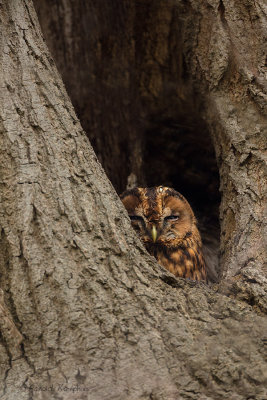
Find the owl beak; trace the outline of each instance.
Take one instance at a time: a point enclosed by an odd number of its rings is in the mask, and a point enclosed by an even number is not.
[[[154,224],[152,227],[151,234],[153,242],[155,243],[157,239],[157,234],[158,236],[157,230]]]

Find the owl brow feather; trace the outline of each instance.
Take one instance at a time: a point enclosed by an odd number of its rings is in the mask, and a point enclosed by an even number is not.
[[[127,196],[131,195],[136,196],[139,200],[140,198],[140,193],[138,188],[136,186],[135,188],[124,191],[120,196],[120,198],[121,200],[125,198]]]
[[[148,219],[152,219],[156,220],[158,219],[158,215],[160,212],[160,207],[158,195],[157,187],[150,187],[145,190],[145,197],[147,201],[147,205],[148,205],[146,214]]]
[[[166,195],[176,197],[178,198],[184,202],[185,200],[184,196],[182,195],[178,192],[173,189],[169,188],[165,191]]]
[[[156,205],[157,201],[157,192],[155,187],[151,187],[146,189],[146,196],[148,200],[149,198],[149,201],[153,206]]]

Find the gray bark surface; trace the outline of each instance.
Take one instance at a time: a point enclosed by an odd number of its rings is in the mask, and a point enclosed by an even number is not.
[[[233,276],[243,269],[254,269],[260,271],[266,276],[266,233],[267,159],[266,155],[267,141],[267,95],[266,88],[267,67],[266,62],[267,10],[264,2],[242,1],[229,2],[227,1],[209,2],[209,6],[192,1],[195,12],[202,13],[197,28],[201,33],[197,37],[200,42],[195,44],[191,64],[192,75],[198,78],[199,71],[201,71],[201,80],[208,89],[204,114],[210,127],[216,152],[220,173],[220,182],[222,195],[221,210],[221,248],[222,252],[221,263],[223,276]],[[204,91],[200,84],[200,90]]]
[[[132,230],[124,209],[98,161],[78,121],[61,80],[42,38],[37,18],[31,1],[7,0],[1,3],[1,120],[0,173],[1,195],[0,286],[4,293],[0,298],[1,328],[0,343],[0,362],[1,398],[5,400],[22,399],[78,399],[107,400],[111,399],[156,400],[199,399],[267,400],[266,354],[267,332],[266,309],[267,280],[262,271],[262,253],[257,248],[263,223],[260,205],[263,172],[259,147],[264,135],[259,110],[255,114],[259,131],[249,158],[258,167],[259,187],[254,187],[254,176],[243,159],[229,163],[233,149],[226,139],[238,138],[244,119],[230,130],[224,118],[230,102],[227,91],[213,92],[210,98],[215,108],[221,110],[219,116],[226,126],[219,130],[220,124],[214,122],[215,147],[220,161],[219,146],[230,158],[221,164],[224,197],[222,211],[224,215],[230,194],[241,189],[245,179],[256,194],[253,202],[246,190],[231,198],[237,225],[226,241],[224,264],[229,263],[229,277],[244,263],[242,240],[252,240],[253,254],[257,267],[251,263],[240,275],[213,288],[175,278],[160,267],[146,252]],[[252,231],[245,236],[242,229],[247,221],[245,211],[236,205],[244,206],[246,200],[256,215],[251,221]],[[237,168],[240,178],[230,176],[230,182],[224,175],[227,165]],[[255,139],[256,127],[251,126],[251,139],[242,144],[246,150]],[[247,102],[246,114],[252,118],[254,99]],[[235,250],[233,246],[237,229],[241,238]],[[211,126],[215,114],[207,111]],[[238,117],[243,118],[245,110],[238,108]],[[230,191],[230,183],[237,186]],[[253,82],[250,90],[256,90]]]

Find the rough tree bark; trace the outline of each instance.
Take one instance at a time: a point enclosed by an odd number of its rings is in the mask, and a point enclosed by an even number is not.
[[[111,184],[106,177],[76,117],[57,71],[42,39],[37,18],[30,0],[6,0],[1,2],[1,148],[0,166],[1,204],[0,222],[1,230],[0,286],[4,293],[0,309],[2,318],[0,328],[1,395],[3,399],[160,399],[266,399],[266,304],[264,298],[267,285],[266,278],[254,269],[251,281],[236,283],[245,300],[250,296],[250,304],[242,299],[216,292],[207,286],[175,279],[150,258],[130,227],[130,223]],[[220,121],[225,123],[224,128],[215,122],[211,107],[206,112],[214,127],[215,146],[219,146],[220,136],[223,155],[232,154],[231,139],[227,133],[229,128],[223,114],[226,106],[223,102],[220,109]],[[229,101],[226,90],[213,93],[214,107],[218,107],[223,96]],[[238,214],[237,228],[242,228],[245,216],[243,210],[234,209]],[[240,189],[245,173],[244,160],[239,183],[230,175],[231,181]],[[246,162],[252,162],[261,156],[258,146]],[[226,198],[230,192],[226,178],[222,173],[222,184]],[[248,198],[245,194],[230,197],[234,204]],[[259,221],[254,222],[252,235],[259,231],[260,215],[256,214]],[[240,267],[242,249],[236,249],[236,262]],[[233,251],[226,247],[227,260],[232,260]],[[240,125],[234,125],[231,132],[234,138]],[[252,210],[260,210],[257,197]],[[255,252],[254,257],[260,265],[261,259]],[[252,108],[252,100],[248,105],[248,117]],[[228,157],[220,168],[227,168]],[[229,236],[230,244],[234,240],[235,234]],[[259,162],[259,185],[262,178]],[[203,16],[200,11],[196,14],[200,20]],[[221,210],[226,210],[225,199]],[[261,118],[256,123],[261,128]]]
[[[141,138],[139,133],[141,122],[142,108],[140,102],[136,101],[138,97],[138,87],[135,83],[135,53],[131,20],[134,12],[134,2],[128,0],[123,2],[117,1],[111,3],[105,0],[93,1],[36,1],[35,5],[42,25],[42,29],[58,68],[62,76],[75,108],[82,119],[84,127],[97,154],[98,158],[116,189],[121,193],[125,188],[125,184],[128,175],[132,172],[140,177],[142,164],[141,151]]]
[[[206,4],[191,1],[195,14],[200,12],[201,18],[195,18],[199,32],[193,51],[191,66],[192,75],[197,77],[201,70],[201,79],[209,90],[207,95],[204,114],[209,124],[214,141],[220,172],[222,197],[221,218],[222,273],[226,276],[233,276],[241,270],[248,271],[258,271],[266,275],[266,197],[266,148],[267,144],[266,91],[266,76],[267,70],[265,46],[267,33],[266,29],[267,15],[266,3],[259,1],[224,1],[220,0]]]

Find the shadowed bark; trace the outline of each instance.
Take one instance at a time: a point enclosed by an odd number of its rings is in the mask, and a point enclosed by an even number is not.
[[[212,134],[220,168],[223,196],[221,211],[224,218],[222,235],[223,266],[229,277],[247,264],[242,274],[213,288],[174,277],[158,265],[146,252],[132,230],[124,209],[98,161],[78,121],[58,73],[42,39],[38,22],[31,1],[8,0],[1,2],[1,138],[0,173],[1,197],[0,286],[4,293],[0,306],[4,319],[0,326],[1,395],[3,399],[147,399],[242,399],[251,397],[260,400],[266,399],[266,285],[262,264],[263,252],[257,249],[262,240],[263,184],[264,172],[262,158],[263,124],[261,92],[256,79],[247,84],[240,75],[240,62],[236,61],[234,70],[236,75],[223,64],[220,77],[215,67],[206,71],[205,41],[200,32],[211,33],[211,25],[203,22],[207,12],[216,26],[232,20],[221,6],[194,10],[194,2],[185,16],[184,36],[194,20],[195,33],[184,48],[187,69],[192,75],[192,85],[199,99],[203,96],[204,105],[200,111],[206,118]],[[250,148],[249,159],[232,153],[242,144],[237,139],[244,134],[248,135],[242,143],[243,155]],[[258,56],[247,65],[260,60],[260,37],[256,36],[253,47]],[[245,206],[254,214],[248,221]],[[244,232],[245,224],[250,224],[252,230]],[[246,87],[255,92],[253,96],[247,94]],[[166,6],[166,16],[173,11]],[[255,170],[259,181],[255,187]],[[160,7],[153,11],[160,16]],[[230,208],[235,216],[229,219]],[[171,8],[176,2],[166,2]],[[220,34],[216,43],[224,39]],[[249,130],[243,130],[250,121]],[[230,105],[237,107],[230,112]]]

